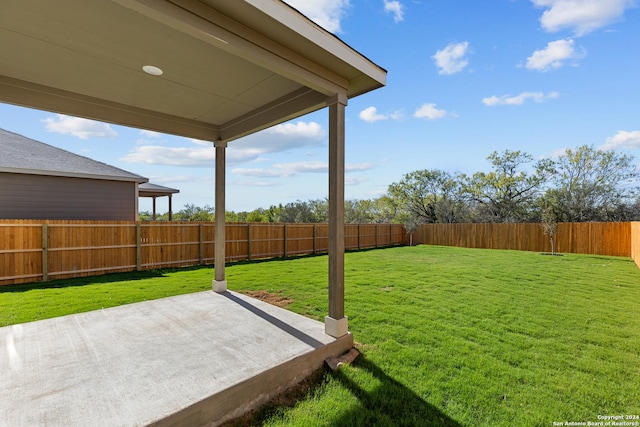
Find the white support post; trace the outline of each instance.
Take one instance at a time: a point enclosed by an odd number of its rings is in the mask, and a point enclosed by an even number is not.
[[[217,141],[214,143],[215,149],[215,245],[214,268],[215,273],[215,277],[212,283],[212,288],[214,292],[220,293],[227,291],[227,282],[225,278],[226,246],[225,219],[225,183],[226,153],[227,141]]]
[[[329,244],[328,252],[329,258],[329,283],[328,290],[329,314],[325,318],[325,333],[336,338],[346,335],[348,331],[348,320],[344,313],[344,254],[345,250],[344,235],[344,186],[345,164],[345,108],[347,104],[347,95],[343,93],[332,97],[327,103],[329,110]]]

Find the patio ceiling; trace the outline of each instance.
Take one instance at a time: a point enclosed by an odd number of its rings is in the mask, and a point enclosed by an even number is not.
[[[387,72],[280,0],[20,0],[0,2],[0,102],[4,102],[215,142],[215,278],[211,285],[215,292],[226,292],[225,265],[225,175],[227,142],[321,108],[328,107],[329,209],[329,314],[325,319],[325,333],[338,338],[348,333],[348,323],[344,311],[344,200],[345,110],[347,99],[384,86]],[[147,66],[153,66],[158,75],[142,71]]]
[[[387,77],[384,70],[279,0],[110,0],[3,1],[0,5],[0,101],[8,103],[205,140],[231,140],[325,107],[329,98],[339,95],[349,98],[383,86]],[[147,64],[160,68],[164,74],[155,77],[142,71]]]

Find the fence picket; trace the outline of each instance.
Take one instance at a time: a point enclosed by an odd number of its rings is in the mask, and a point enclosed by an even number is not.
[[[549,240],[544,234],[539,224],[525,223],[464,223],[460,224],[422,224],[414,234],[414,244],[420,244],[495,249],[505,249],[542,252],[547,252],[551,251]],[[604,222],[600,223],[592,222],[590,223],[559,223],[555,239],[556,243],[556,251],[560,252],[632,257],[632,245],[640,246],[640,241],[632,236],[632,225],[637,223]],[[638,256],[640,256],[640,249],[636,249]]]
[[[212,264],[214,259],[214,244],[215,226],[211,223],[175,222],[69,221],[0,220],[0,286],[42,280],[85,276],[115,272]],[[227,223],[226,261],[324,253],[328,248],[328,224],[249,224]],[[548,252],[550,248],[549,240],[543,233],[539,224],[424,224],[414,233],[413,244],[422,244]],[[560,223],[556,239],[556,250],[560,252],[632,257],[640,268],[640,222],[622,223]],[[345,246],[348,250],[407,244],[409,237],[401,224],[345,224]]]
[[[213,264],[215,254],[214,243],[215,227],[213,223],[173,222],[73,221],[0,220],[0,286],[44,280],[86,276],[118,272]],[[226,234],[226,260],[231,261],[322,253],[327,251],[328,241],[328,224],[266,224],[258,223],[248,224],[228,223]],[[396,230],[387,242],[385,238],[379,246],[404,244],[404,227],[394,223],[388,230]],[[357,242],[361,240],[360,227],[347,225],[358,231]],[[377,235],[377,225],[366,225],[375,229]]]

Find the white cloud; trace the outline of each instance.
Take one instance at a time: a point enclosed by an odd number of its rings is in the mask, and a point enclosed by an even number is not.
[[[618,131],[615,135],[606,139],[606,143],[598,148],[601,150],[626,149],[635,149],[640,148],[640,131]]]
[[[238,181],[230,184],[234,185],[246,187],[271,187],[279,185],[281,185],[276,182],[272,181],[262,181],[251,180],[247,180],[243,181]]]
[[[232,173],[248,177],[269,178],[276,178],[291,177],[305,173],[328,173],[328,165],[326,162],[314,161],[312,162],[298,162],[274,164],[272,169],[250,168],[236,168],[232,169]],[[356,164],[347,164],[344,171],[347,173],[358,171],[364,171],[372,168],[374,166],[370,163],[360,163]]]
[[[346,164],[345,168],[345,172],[348,173],[358,171],[365,171],[371,169],[374,165],[370,163],[358,163],[356,164]]]
[[[359,114],[359,118],[367,122],[371,123],[382,120],[386,120],[388,117],[382,114],[379,114],[376,107],[370,106],[363,110]]]
[[[369,180],[369,178],[365,177],[346,176],[348,177],[345,177],[345,185],[350,186],[355,186],[360,184]]]
[[[394,17],[394,22],[400,22],[404,20],[404,8],[403,4],[396,0],[384,0],[384,8],[385,12],[392,13]]]
[[[249,168],[235,168],[230,171],[235,174],[247,177],[268,178],[275,178],[288,177],[292,175],[288,170],[284,170],[279,168],[273,169]]]
[[[305,122],[299,121],[295,123],[286,123],[277,125],[262,132],[283,136],[296,138],[301,137],[321,138],[324,137],[324,132],[321,126],[315,122]]]
[[[262,158],[263,154],[281,152],[296,148],[321,146],[325,141],[326,132],[320,125],[314,122],[301,122],[281,124],[230,143],[226,152],[228,163],[235,164],[252,161],[256,161]],[[211,167],[215,158],[215,152],[212,142],[190,139],[192,146],[186,147],[172,147],[162,146],[157,143],[149,144],[149,140],[137,145],[132,152],[120,159],[126,162],[135,163],[195,167]]]
[[[245,150],[258,152],[259,154],[281,152],[296,148],[307,147],[315,147],[322,146],[326,141],[326,132],[322,126],[315,122],[307,122],[299,121],[295,123],[288,123],[280,124],[262,131],[229,143],[229,151],[234,150]]]
[[[152,165],[163,165],[187,167],[214,167],[215,155],[215,150],[213,146],[207,147],[171,147],[152,145],[136,146],[133,151],[119,160],[129,163],[138,163]],[[235,164],[252,161],[259,157],[260,152],[249,150],[237,151],[227,150],[226,155],[226,161],[231,164]]]
[[[573,39],[563,39],[547,43],[546,49],[536,50],[531,56],[527,58],[526,68],[543,72],[559,68],[564,65],[564,61],[581,59],[586,55],[586,51],[582,48],[581,52],[576,52]]]
[[[58,114],[54,117],[50,117],[43,120],[46,130],[50,132],[73,135],[81,139],[86,139],[94,137],[105,138],[114,138],[118,136],[117,132],[111,128],[109,124],[104,123],[82,118],[68,116],[66,115]]]
[[[523,92],[515,96],[508,95],[498,96],[493,96],[482,99],[483,103],[488,106],[507,105],[523,105],[526,100],[531,99],[538,104],[549,99],[555,99],[559,97],[559,92],[550,92],[546,94],[539,92]]]
[[[145,138],[161,138],[162,136],[162,134],[158,132],[154,131],[146,130],[139,130],[140,134]]]
[[[213,142],[212,141],[208,141],[195,139],[189,139],[192,143],[203,146],[211,147],[213,146]]]
[[[465,40],[464,42],[453,44],[455,43],[450,44],[442,50],[439,50],[432,56],[438,69],[438,73],[442,75],[448,75],[457,73],[463,70],[468,64],[466,56],[469,52],[469,43]]]
[[[556,159],[566,155],[568,148],[564,147],[565,148],[560,148],[553,151],[547,156],[543,156],[539,157],[542,159],[545,158]]]
[[[396,120],[400,120],[403,116],[401,111],[396,111],[392,113],[386,114],[382,114],[378,113],[377,108],[372,106],[370,106],[363,110],[359,113],[359,118],[364,121],[372,123],[378,121],[390,119]]]
[[[165,185],[170,187],[174,187],[184,183],[207,182],[214,182],[214,174],[212,169],[210,176],[192,175],[156,175],[149,177],[149,181],[156,184]]]
[[[425,118],[431,120],[440,119],[445,117],[450,114],[445,110],[437,109],[435,103],[430,103],[428,104],[424,104],[414,112],[414,117],[419,118]]]
[[[328,31],[334,33],[341,33],[341,21],[346,14],[346,10],[350,5],[349,0],[285,0],[288,4],[295,8],[310,19]]]
[[[172,147],[148,145],[135,147],[133,151],[119,160],[130,163],[139,163],[153,165],[164,165],[194,167],[214,167],[215,152],[213,148],[179,147]]]
[[[581,36],[614,22],[620,19],[626,10],[635,6],[635,0],[531,0],[534,5],[546,9],[540,18],[540,22],[544,30],[550,32],[556,32],[563,29],[568,28],[572,29],[576,36]]]

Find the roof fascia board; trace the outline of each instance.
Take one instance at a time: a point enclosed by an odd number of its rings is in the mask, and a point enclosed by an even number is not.
[[[267,128],[279,123],[289,120],[320,109],[326,107],[328,97],[325,95],[307,88],[301,88],[271,103],[227,123],[220,127],[220,139],[228,141],[236,139]]]
[[[179,193],[179,191],[174,191],[152,190],[143,190],[139,189],[139,197],[161,197],[168,196],[170,195]]]
[[[309,19],[305,15],[305,20],[296,19],[298,15],[304,15],[293,7],[280,1],[248,0],[244,1],[261,10],[285,26],[313,42],[331,54],[352,66],[376,81],[381,85],[384,85],[386,81],[386,71],[358,52],[345,43],[333,34],[327,31]]]
[[[157,0],[112,0],[122,6],[136,11],[163,24],[180,31],[224,51],[233,54],[273,72],[317,91],[330,95],[346,89],[349,84],[347,80],[293,52],[201,3],[191,0],[175,0],[171,3]]]
[[[127,177],[107,175],[99,175],[78,173],[59,171],[36,170],[32,169],[24,169],[4,167],[0,167],[0,173],[23,174],[28,175],[51,176],[73,178],[87,179],[100,180],[115,181],[130,182],[145,183],[149,181],[148,178],[142,177]]]
[[[0,75],[0,101],[12,104],[61,113],[98,120],[139,128],[204,140],[214,141],[219,139],[219,131],[217,127],[209,124],[113,102],[83,95],[9,77]]]

